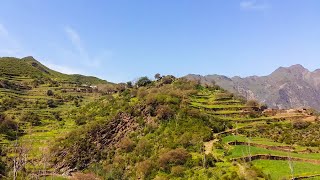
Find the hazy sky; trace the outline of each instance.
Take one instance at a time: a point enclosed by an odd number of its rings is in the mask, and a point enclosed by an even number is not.
[[[299,63],[312,70],[320,68],[320,0],[178,0],[13,0],[0,0],[0,56],[12,56],[21,57],[31,55],[46,65],[53,69],[67,73],[80,73],[88,75],[94,75],[113,82],[128,81],[144,75],[151,77],[156,73],[169,74],[180,76],[190,73],[203,74],[222,74],[230,76],[267,75],[280,66],[287,66]]]

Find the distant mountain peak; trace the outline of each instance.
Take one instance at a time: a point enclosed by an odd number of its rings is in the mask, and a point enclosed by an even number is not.
[[[217,75],[215,76],[194,76],[197,81],[206,84],[212,82],[229,91],[240,95],[248,99],[256,99],[267,104],[273,108],[289,108],[312,107],[320,111],[320,69],[311,72],[300,64],[296,64],[288,67],[280,67],[268,76],[250,76],[241,78],[237,76],[227,79],[222,76]]]
[[[314,73],[320,73],[320,69],[317,69],[312,72]]]
[[[288,68],[288,69],[296,71],[307,71],[305,70],[309,71],[307,69],[300,64],[296,64],[291,66]]]
[[[305,72],[310,72],[309,70],[304,67],[300,64],[296,64],[288,67],[280,67],[276,69],[273,73],[270,74],[273,75],[277,75],[275,76],[279,75],[282,76],[289,73],[292,74],[301,74]]]

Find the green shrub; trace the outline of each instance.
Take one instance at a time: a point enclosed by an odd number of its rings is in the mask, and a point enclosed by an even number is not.
[[[54,94],[52,90],[48,90],[46,94],[48,95],[46,96],[53,96]]]
[[[151,160],[146,160],[141,162],[140,162],[136,164],[136,169],[138,176],[142,178],[142,179],[146,179],[151,173],[153,169],[153,165],[154,166]]]
[[[179,177],[183,177],[184,175],[185,167],[181,166],[173,166],[171,169],[171,174],[174,176]]]
[[[157,117],[158,119],[163,120],[167,120],[173,117],[174,116],[174,112],[169,106],[165,105],[162,105],[158,106],[156,111]]]
[[[130,138],[124,138],[124,140],[123,138],[119,144],[119,148],[122,150],[126,152],[130,152],[134,150],[135,144]]]
[[[32,124],[34,126],[36,126],[41,125],[41,121],[39,116],[36,113],[32,112],[28,112],[24,114],[23,114],[21,118],[19,119],[24,122],[28,122]]]
[[[149,78],[145,76],[146,77],[143,77],[139,78],[137,82],[136,83],[137,86],[140,87],[147,86],[147,85],[152,83],[152,82]]]
[[[14,140],[16,137],[18,133],[19,136],[18,127],[18,126],[16,122],[15,122],[11,119],[2,114],[0,114],[0,133],[6,135],[6,138],[10,140]]]
[[[160,154],[158,161],[160,167],[165,170],[174,165],[182,165],[186,163],[187,161],[191,156],[185,149],[181,148],[177,148],[164,153]]]

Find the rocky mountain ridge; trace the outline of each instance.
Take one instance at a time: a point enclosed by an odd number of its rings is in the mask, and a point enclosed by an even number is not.
[[[209,75],[205,76],[190,74],[184,77],[190,80],[194,80],[198,81],[202,84],[206,84],[211,85],[215,84],[234,93],[236,93],[248,99],[256,99],[267,104],[271,107],[276,108],[288,108],[311,107],[320,111],[320,68],[314,71],[310,71],[299,64],[288,67],[280,67],[269,75],[265,76],[251,76],[242,78],[237,76],[231,78],[221,75]]]

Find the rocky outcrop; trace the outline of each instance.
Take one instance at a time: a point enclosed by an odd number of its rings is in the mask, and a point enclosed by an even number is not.
[[[54,167],[56,171],[61,172],[67,175],[76,170],[80,170],[85,168],[93,162],[97,162],[106,156],[115,146],[119,142],[126,136],[131,132],[135,130],[139,126],[136,122],[133,117],[128,114],[124,113],[119,113],[115,118],[110,121],[103,124],[97,124],[87,130],[89,131],[78,132],[61,141],[61,144],[57,144],[56,149],[53,149],[53,161]],[[70,144],[70,139],[72,140],[73,144]]]

